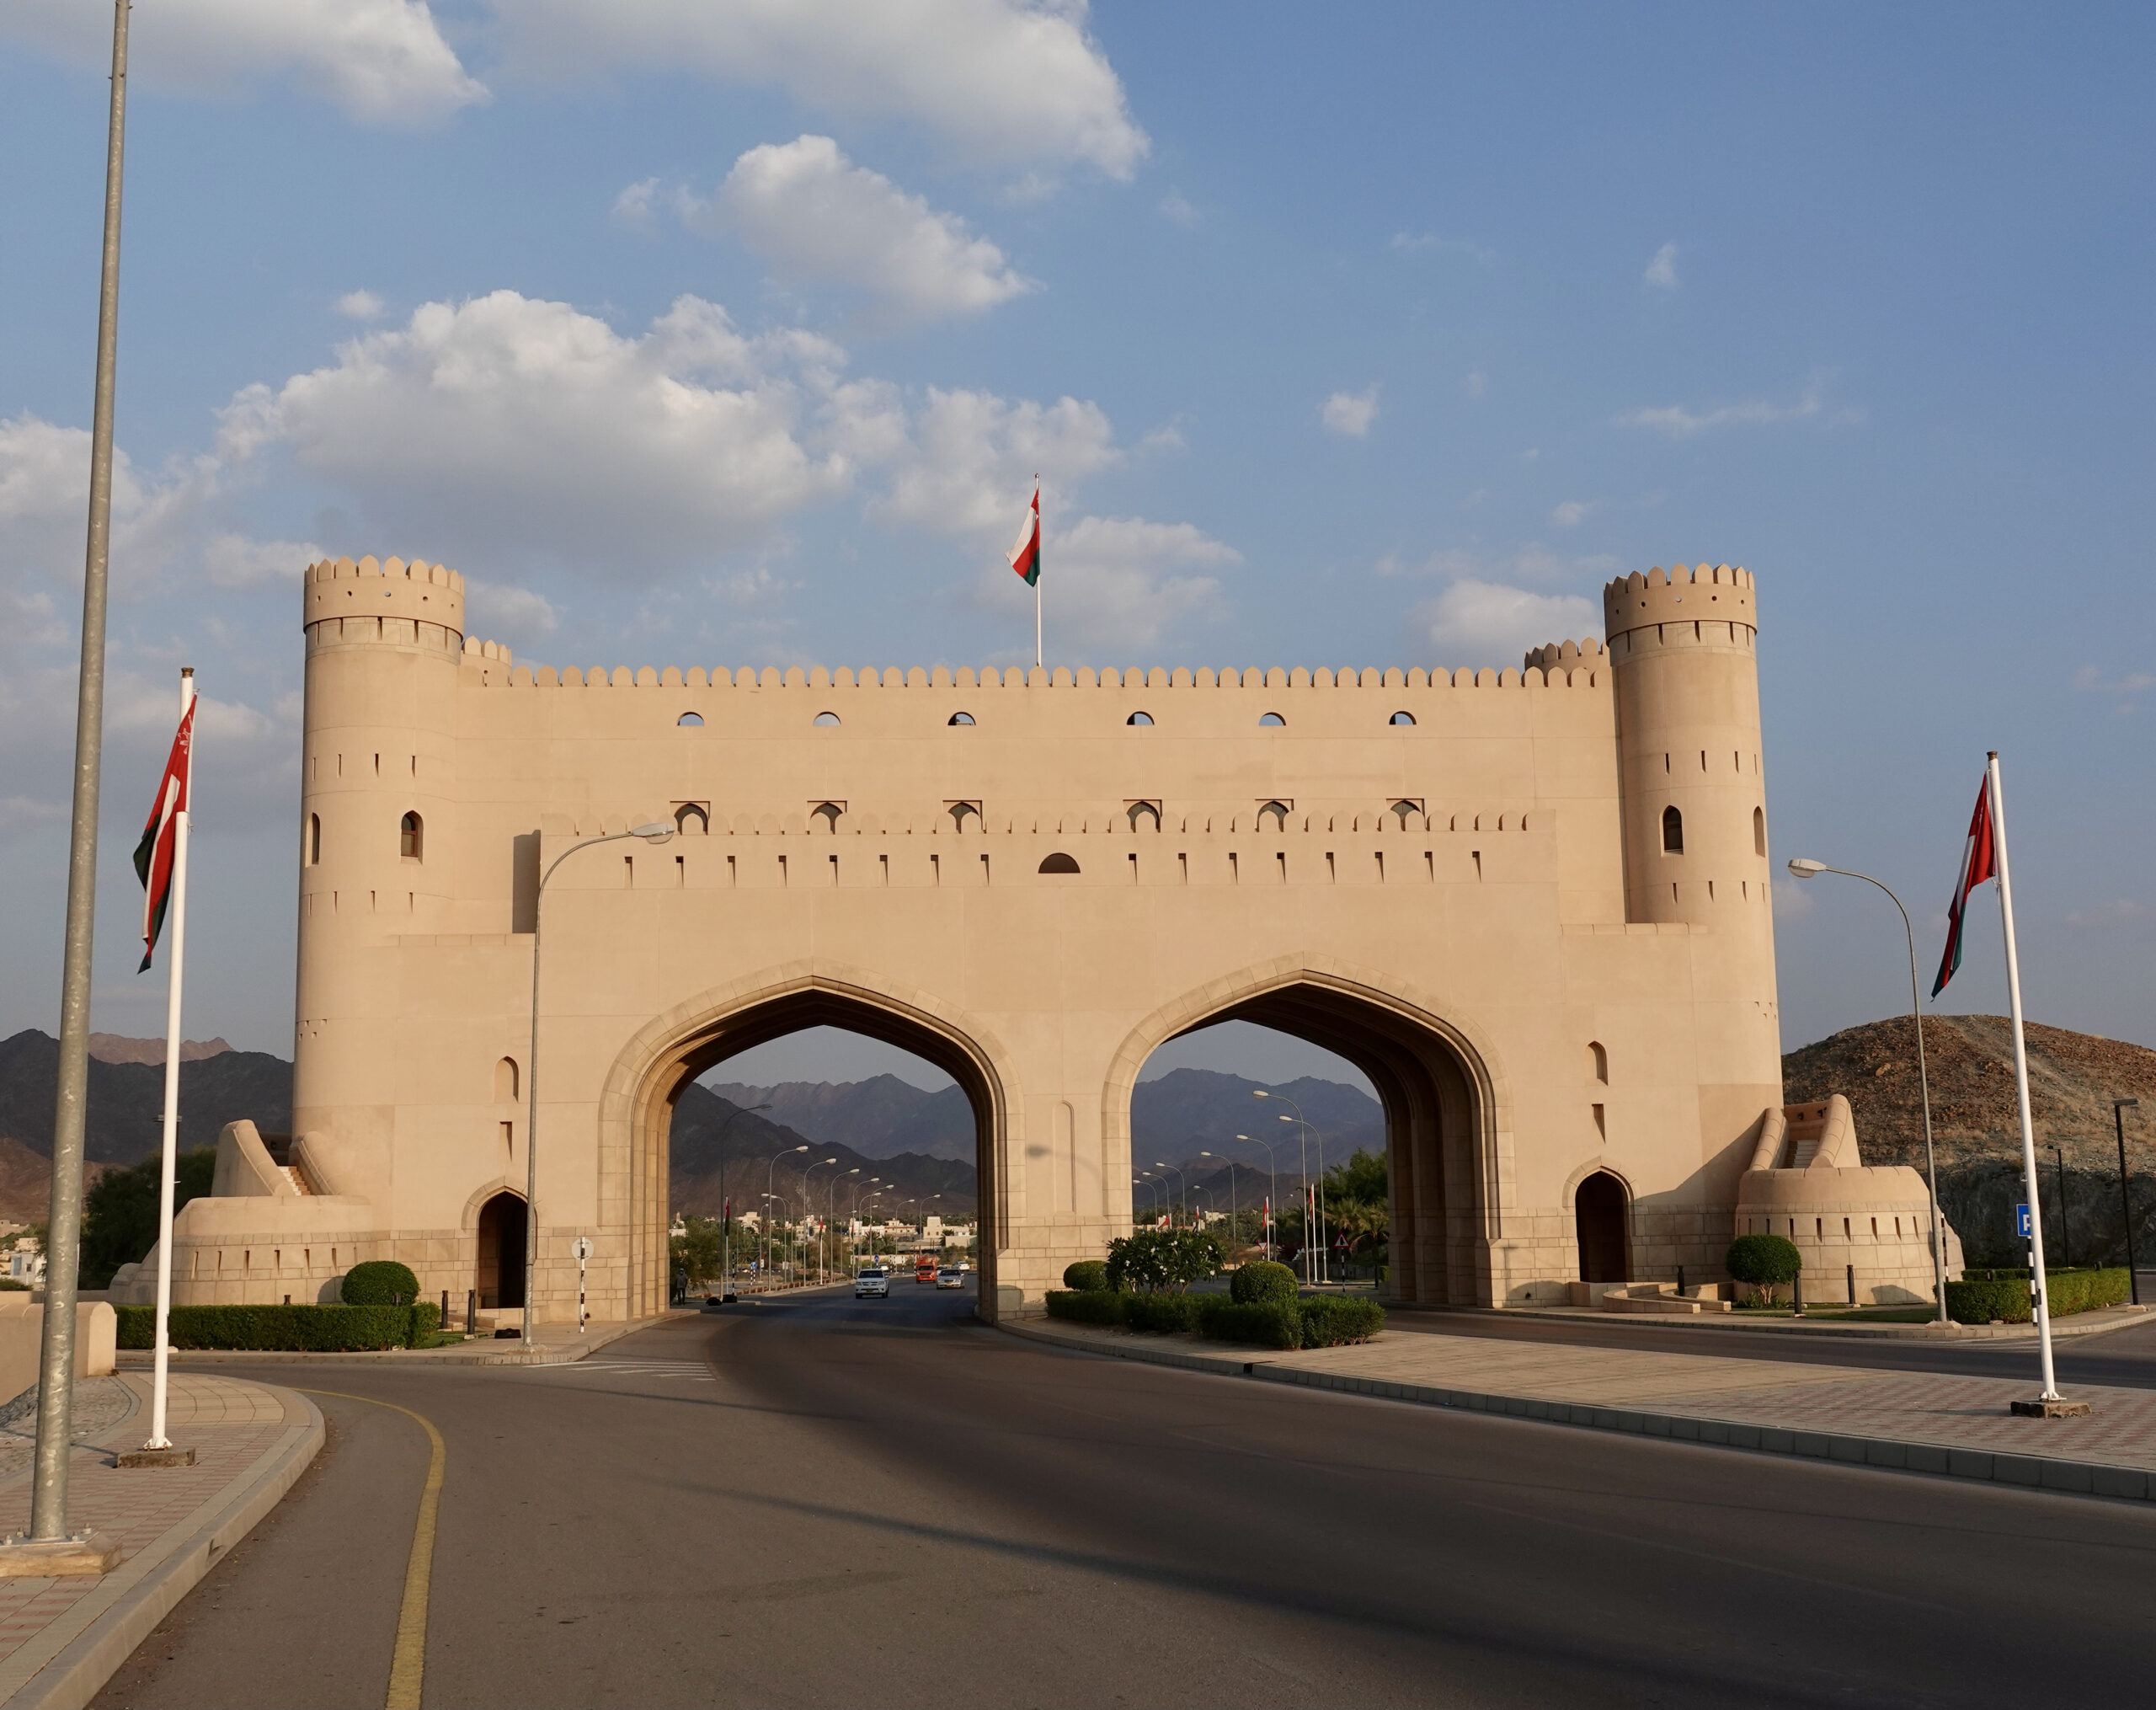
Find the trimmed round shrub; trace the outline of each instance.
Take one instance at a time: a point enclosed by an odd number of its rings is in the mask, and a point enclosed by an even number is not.
[[[1240,1267],[1232,1275],[1230,1291],[1232,1300],[1241,1305],[1292,1305],[1298,1297],[1299,1288],[1295,1274],[1288,1265],[1271,1261],[1256,1261]]]
[[[1065,1289],[1080,1292],[1107,1292],[1111,1287],[1106,1262],[1100,1260],[1079,1261],[1067,1266],[1062,1276]]]
[[[1801,1270],[1801,1253],[1796,1245],[1785,1237],[1771,1234],[1753,1233],[1737,1237],[1726,1253],[1725,1267],[1733,1279],[1756,1290],[1762,1302],[1771,1302],[1775,1286],[1794,1283]]]
[[[393,1306],[414,1304],[420,1293],[415,1274],[407,1266],[397,1261],[369,1261],[352,1267],[343,1280],[342,1301],[350,1306]]]

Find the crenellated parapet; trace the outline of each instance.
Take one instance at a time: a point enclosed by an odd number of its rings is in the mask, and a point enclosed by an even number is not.
[[[1690,569],[1678,564],[1667,574],[1659,567],[1608,583],[1604,592],[1606,646],[1612,660],[1620,661],[1645,647],[1684,644],[1732,645],[1750,652],[1756,642],[1757,615],[1753,577],[1741,567],[1703,564]]]
[[[309,564],[303,581],[303,618],[309,651],[339,644],[383,644],[456,655],[464,649],[465,597],[463,577],[445,566],[392,558],[382,563],[369,555],[356,561],[342,558]]]
[[[1606,671],[1609,664],[1599,641],[1591,638],[1579,642],[1551,643],[1528,650],[1524,659],[1524,669],[1530,672],[1540,671],[1548,674]]]

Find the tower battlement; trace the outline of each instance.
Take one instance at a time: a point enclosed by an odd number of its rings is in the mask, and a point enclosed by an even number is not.
[[[1604,591],[1605,644],[1614,656],[1630,650],[1619,645],[1620,638],[1675,623],[1727,625],[1723,638],[1749,648],[1757,629],[1757,607],[1752,573],[1737,566],[1701,564],[1692,569],[1678,564],[1667,574],[1659,567],[1609,582]],[[1706,639],[1704,629],[1690,639]]]
[[[382,642],[458,653],[464,646],[465,598],[463,577],[445,566],[392,558],[382,564],[369,555],[356,561],[344,558],[311,564],[303,580],[303,620],[310,649],[326,645]]]

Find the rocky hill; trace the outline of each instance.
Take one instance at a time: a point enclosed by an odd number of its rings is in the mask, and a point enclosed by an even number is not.
[[[2039,1193],[2056,1200],[2060,1151],[2065,1165],[2068,1222],[2063,1238],[2056,1206],[2046,1204],[2047,1259],[2057,1264],[2063,1250],[2077,1263],[2123,1261],[2124,1242],[2112,1100],[2138,1098],[2141,1108],[2127,1112],[2127,1165],[2133,1182],[2137,1257],[2156,1264],[2156,1050],[2031,1023],[2026,1028],[2032,1120],[2044,1172]],[[1942,1204],[1975,1262],[2013,1262],[2016,1255],[2009,1233],[2014,1205],[2021,1200],[2020,1141],[2009,1021],[2001,1016],[1951,1015],[1925,1017],[1923,1028]],[[1811,1102],[1839,1091],[1851,1102],[1861,1154],[1867,1163],[1924,1164],[1922,1113],[1913,1021],[1900,1017],[1852,1028],[1790,1053],[1784,1059],[1785,1096],[1790,1103]]]

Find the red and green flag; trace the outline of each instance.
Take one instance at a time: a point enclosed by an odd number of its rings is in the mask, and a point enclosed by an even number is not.
[[[1009,553],[1009,562],[1013,571],[1029,585],[1038,585],[1041,566],[1041,537],[1040,490],[1037,483],[1027,518],[1017,542]]]
[[[1977,800],[1966,843],[1955,895],[1950,904],[1948,936],[1931,996],[1935,999],[1961,966],[1967,908],[1970,895],[1977,886],[1995,877],[1997,869],[1988,777]]]
[[[134,855],[134,865],[146,891],[142,931],[146,953],[137,972],[147,970],[164,922],[172,890],[179,815],[189,810],[192,724],[195,703],[190,700],[179,724],[158,788],[156,802]]]

